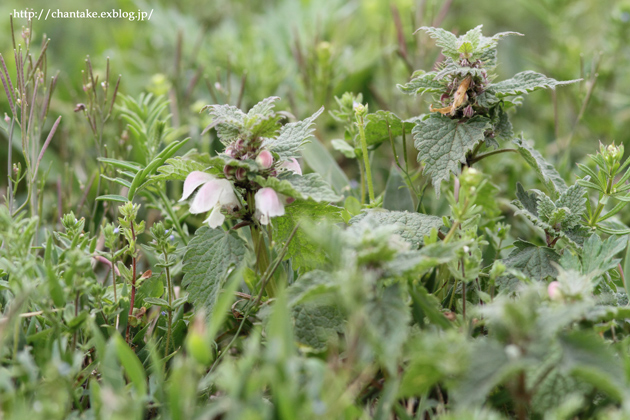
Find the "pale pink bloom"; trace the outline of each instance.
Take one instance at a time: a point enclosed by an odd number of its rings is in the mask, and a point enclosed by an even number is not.
[[[549,283],[547,291],[550,298],[550,299],[555,300],[561,298],[562,294],[562,293],[560,289],[560,284],[558,281],[554,281],[550,283]]]
[[[291,171],[300,175],[302,175],[302,171],[299,163],[296,158],[292,158],[290,159],[292,160],[283,162],[278,166],[281,168]]]
[[[284,215],[285,213],[283,201],[277,193],[271,188],[266,187],[258,191],[255,195],[256,211],[256,216],[260,219],[261,224],[265,225],[269,224],[270,218]]]
[[[239,202],[233,190],[231,183],[225,179],[219,179],[209,174],[198,171],[193,171],[187,178],[184,184],[184,192],[181,201],[187,198],[201,185],[190,206],[190,212],[193,214],[204,213],[212,210],[211,215],[205,220],[211,228],[215,228],[223,224],[225,217],[221,212],[222,207],[234,208],[239,206]]]
[[[266,150],[262,150],[259,154],[256,159],[256,161],[261,168],[266,169],[270,169],[273,164],[273,158],[272,154],[268,151]]]

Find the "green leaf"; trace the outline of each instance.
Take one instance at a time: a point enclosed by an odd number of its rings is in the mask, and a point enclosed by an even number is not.
[[[513,140],[517,147],[518,152],[528,164],[532,167],[543,184],[553,199],[557,199],[559,195],[567,190],[567,187],[565,182],[557,171],[554,166],[546,162],[539,152],[533,148],[521,137]]]
[[[219,156],[212,158],[207,154],[199,154],[195,151],[191,151],[183,156],[179,156],[167,159],[164,164],[157,169],[158,174],[153,175],[151,178],[152,181],[171,181],[178,180],[183,181],[192,171],[204,171],[216,174],[222,173],[223,169],[223,159]]]
[[[492,127],[488,118],[480,117],[475,117],[463,124],[444,116],[434,114],[414,127],[413,131],[416,149],[419,150],[418,161],[424,162],[425,166],[424,172],[431,177],[436,194],[440,195],[440,183],[444,180],[448,181],[451,173],[460,174],[461,164],[466,162],[466,154],[485,138],[484,132]]]
[[[412,95],[416,95],[426,93],[441,93],[446,90],[444,85],[439,81],[435,80],[436,74],[435,72],[428,72],[413,78],[407,83],[404,85],[397,85],[398,89],[403,92]]]
[[[211,105],[209,113],[213,120],[212,124],[205,129],[204,132],[214,127],[220,140],[224,144],[228,144],[238,139],[241,132],[240,128],[244,125],[244,121],[246,116],[241,110],[236,107],[228,105]]]
[[[538,217],[538,209],[537,211],[538,203],[538,195],[534,189],[531,193],[526,192],[523,187],[520,183],[517,183],[517,188],[516,195],[523,209],[530,213],[533,217]]]
[[[452,33],[441,28],[429,27],[422,27],[418,30],[423,30],[428,33],[430,37],[436,40],[436,45],[441,48],[442,52],[444,56],[452,58],[454,60],[459,60],[458,44],[458,40],[456,36]]]
[[[365,309],[367,316],[368,324],[371,334],[372,344],[381,363],[392,373],[396,372],[399,357],[402,353],[402,348],[409,332],[409,324],[411,316],[409,307],[403,298],[400,288],[396,283],[384,289],[381,296],[368,302]]]
[[[343,333],[344,329],[345,320],[341,312],[336,306],[323,304],[315,302],[308,302],[293,308],[292,314],[296,339],[301,345],[309,347],[316,351],[322,351],[327,348],[327,344],[331,339],[335,339],[338,333]]]
[[[203,309],[209,315],[217,301],[220,292],[232,268],[239,265],[243,260],[246,250],[245,244],[236,234],[204,226],[198,230],[188,246],[184,257],[183,266],[184,277],[182,283],[189,293],[189,298],[198,310]]]
[[[277,230],[274,234],[274,239],[280,244],[285,244],[295,227],[302,219],[306,218],[312,223],[318,223],[325,220],[334,223],[341,222],[341,208],[324,203],[318,203],[308,200],[297,201],[285,207],[285,215],[273,219],[273,224]],[[324,261],[324,255],[316,244],[313,244],[308,234],[300,226],[289,245],[285,259],[292,259],[292,265],[294,269],[300,269],[304,271],[315,268]]]
[[[310,199],[319,202],[337,202],[344,198],[336,194],[321,176],[316,173],[301,175],[290,172],[286,172],[277,178],[275,177],[270,177],[266,179],[258,175],[254,179],[261,187],[269,187],[282,194],[302,200],[306,200]]]
[[[114,340],[116,352],[119,361],[125,370],[133,386],[135,387],[139,397],[144,397],[147,393],[147,384],[145,371],[140,361],[134,351],[125,342],[119,334],[115,334],[111,339]]]
[[[593,332],[575,331],[559,337],[563,352],[562,365],[563,369],[568,370],[574,375],[605,392],[617,401],[623,401],[628,395],[628,388],[625,376],[625,369],[621,361],[603,341],[600,337]]]
[[[545,75],[532,71],[525,71],[515,75],[514,77],[491,85],[488,89],[489,92],[495,95],[499,98],[510,96],[526,94],[541,89],[551,88],[553,89],[557,86],[565,85],[578,82],[582,79],[578,79],[566,81],[558,81],[554,79],[546,77]]]
[[[423,286],[418,286],[411,290],[410,289],[410,294],[412,301],[414,313],[418,312],[420,318],[426,317],[432,324],[434,324],[443,329],[449,329],[453,328],[453,324],[444,316],[439,300],[435,296],[430,294]]]
[[[350,182],[346,175],[334,158],[325,147],[317,138],[313,138],[311,142],[307,143],[303,148],[301,153],[308,166],[313,169],[316,173],[320,174],[325,181],[332,186],[335,192],[341,193],[350,189]]]
[[[529,278],[540,281],[544,280],[548,276],[557,276],[557,271],[552,263],[559,263],[560,257],[553,249],[546,247],[540,247],[522,240],[514,241],[514,249],[507,258],[503,261],[506,267],[517,269]]]
[[[576,183],[563,192],[555,204],[557,208],[567,208],[570,212],[570,216],[562,222],[563,229],[570,229],[578,225],[586,209],[585,204],[587,199],[586,196],[586,191],[583,187]]]
[[[385,192],[383,200],[383,208],[389,210],[414,212],[415,208],[412,195],[410,190],[396,166],[392,164],[385,189]]]
[[[414,213],[403,211],[386,211],[378,209],[372,209],[366,211],[350,220],[350,224],[356,224],[369,215],[374,223],[379,226],[394,225],[397,229],[393,231],[415,247],[417,247],[423,243],[424,237],[429,235],[432,229],[438,229],[443,226],[443,221],[441,217],[418,213]]]
[[[144,303],[148,305],[156,305],[161,307],[170,308],[169,304],[168,303],[165,299],[159,298],[148,297],[144,299]]]
[[[128,198],[120,195],[109,194],[111,195],[103,195],[96,198],[97,201],[109,201],[125,203],[129,202]]]
[[[372,114],[368,114],[365,119],[365,133],[368,146],[371,149],[378,147],[381,143],[390,139],[390,134],[393,139],[400,136],[405,132],[408,132],[412,130],[414,126],[414,122],[406,121],[402,120],[392,112],[382,110]]]
[[[263,142],[263,147],[278,154],[281,161],[289,160],[291,158],[296,158],[300,156],[300,149],[310,138],[314,129],[313,124],[316,118],[323,112],[324,108],[322,107],[310,117],[301,121],[284,125],[280,131],[278,137],[274,138],[266,138]]]
[[[336,150],[340,152],[346,157],[352,159],[356,158],[355,148],[345,141],[340,139],[335,139],[331,141],[332,147]]]
[[[626,247],[627,238],[611,236],[604,241],[597,235],[593,233],[585,242],[582,249],[582,273],[591,275],[595,277],[600,275],[607,271],[616,267],[620,260],[613,258],[618,254]]]
[[[288,302],[290,306],[295,306],[304,303],[317,297],[325,295],[338,288],[338,285],[331,274],[325,271],[319,270],[314,270],[306,273],[301,276],[292,284],[287,288]]]

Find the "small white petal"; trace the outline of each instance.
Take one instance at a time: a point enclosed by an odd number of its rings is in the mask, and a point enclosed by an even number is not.
[[[302,171],[299,163],[296,158],[291,158],[291,160],[289,161],[282,162],[279,167],[282,168],[289,170],[300,175],[302,175]]]
[[[192,171],[187,177],[184,183],[183,194],[182,198],[178,201],[182,201],[186,199],[201,185],[216,178],[210,174],[204,172],[198,171]]]
[[[226,217],[222,214],[220,206],[216,206],[213,210],[210,215],[204,222],[204,223],[208,223],[209,226],[214,229],[222,225]]]
[[[259,214],[258,217],[262,225],[268,225],[269,223],[269,217],[263,214]]]
[[[233,190],[232,185],[229,181],[224,179],[220,179],[215,182],[220,183],[221,193],[219,197],[219,202],[221,206],[230,207],[232,208],[240,206],[240,203]]]
[[[269,187],[260,189],[255,195],[256,209],[258,214],[260,215],[260,220],[262,224],[267,224],[271,217],[281,216],[285,214],[284,205],[275,191]]]
[[[223,190],[222,180],[215,179],[204,184],[199,190],[194,198],[189,211],[193,214],[204,213],[214,208],[217,204]]]

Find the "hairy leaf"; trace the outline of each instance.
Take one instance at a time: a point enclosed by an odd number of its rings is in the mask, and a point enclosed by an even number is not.
[[[551,263],[559,263],[560,257],[553,249],[546,247],[540,247],[518,239],[514,244],[515,248],[507,258],[503,262],[507,267],[517,269],[529,278],[540,281],[544,280],[548,276],[557,276],[557,269]]]
[[[342,333],[344,329],[345,320],[342,314],[336,306],[323,304],[315,302],[308,302],[293,308],[292,313],[294,320],[295,335],[298,342],[317,351],[321,351],[326,349],[328,341],[335,338],[338,333]]]
[[[317,202],[335,202],[339,201],[343,198],[335,193],[319,174],[315,173],[307,174],[303,176],[295,173],[286,173],[277,178],[271,177],[266,179],[260,176],[256,176],[254,180],[263,187],[268,187],[272,188],[277,192],[295,198],[303,200],[311,199]]]
[[[284,216],[275,218],[273,222],[276,229],[274,236],[275,240],[282,244],[286,242],[297,224],[304,218],[308,218],[311,223],[318,223],[324,220],[334,223],[341,221],[341,208],[324,203],[317,203],[310,200],[306,201],[297,201],[286,207]],[[288,247],[285,259],[292,258],[292,268],[304,271],[315,268],[324,261],[324,255],[316,244],[313,244],[309,236],[302,228],[299,227]]]
[[[560,194],[567,190],[567,187],[565,182],[557,171],[554,166],[545,161],[539,152],[529,145],[526,141],[521,138],[517,138],[512,141],[516,144],[518,152],[524,159],[535,171],[541,181],[542,182],[553,199],[557,199]]]
[[[405,211],[385,211],[377,209],[364,211],[364,212],[354,217],[350,220],[350,224],[355,224],[362,220],[369,215],[373,221],[380,226],[395,225],[397,230],[393,231],[415,247],[417,247],[423,243],[424,237],[429,235],[432,229],[438,229],[443,226],[443,222],[442,218],[435,216],[418,213],[412,213]]]
[[[510,96],[526,94],[540,89],[551,88],[558,86],[579,82],[581,79],[565,81],[559,81],[547,77],[542,74],[532,71],[525,71],[515,75],[514,77],[491,85],[488,90],[499,98]]]
[[[376,147],[385,141],[389,141],[390,135],[394,138],[401,136],[405,132],[411,131],[414,126],[414,122],[404,121],[402,120],[392,112],[386,111],[377,111],[376,113],[368,114],[365,119],[366,120],[365,127],[366,142],[371,149]]]
[[[231,269],[242,262],[246,251],[245,243],[234,233],[227,233],[219,229],[214,229],[204,226],[197,231],[194,237],[190,242],[184,257],[183,266],[184,277],[182,283],[189,293],[189,299],[198,310],[203,309],[209,317],[219,296],[219,293],[225,282]]]
[[[425,163],[424,173],[430,176],[437,195],[439,196],[441,182],[449,179],[451,172],[459,175],[461,164],[466,162],[466,154],[474,148],[479,142],[484,140],[484,132],[492,127],[488,118],[476,117],[464,123],[460,123],[443,116],[433,115],[420,123],[413,129],[416,150],[419,150],[418,160]]]
[[[290,123],[283,126],[279,134],[276,138],[266,138],[263,142],[263,146],[278,154],[281,160],[288,160],[291,158],[296,158],[300,156],[299,152],[302,145],[306,143],[312,135],[314,129],[313,124],[316,118],[323,112],[324,108],[322,107],[310,117],[298,122]]]
[[[435,80],[436,74],[435,72],[428,72],[413,78],[407,83],[404,85],[397,85],[399,90],[405,93],[415,95],[426,93],[440,93],[445,91],[445,86],[437,80]]]

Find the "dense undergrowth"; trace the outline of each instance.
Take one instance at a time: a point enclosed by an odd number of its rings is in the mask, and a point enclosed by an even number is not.
[[[391,80],[386,98],[400,98],[401,107],[375,92],[330,94],[339,57],[330,43],[318,40],[313,47],[293,46],[302,83],[297,107],[295,94],[272,74],[222,75],[207,83],[209,106],[198,96],[203,70],[188,68],[176,58],[174,75],[155,74],[145,92],[127,95],[110,60],[85,59],[81,96],[71,101],[76,121],[67,124],[55,100],[63,80],[49,68],[49,40],[34,41],[37,21],[17,30],[17,20],[11,20],[14,54],[0,56],[0,78],[5,95],[0,127],[6,148],[0,229],[0,411],[6,419],[145,419],[520,419],[627,418],[630,414],[630,312],[626,274],[630,269],[626,204],[630,201],[630,159],[624,156],[623,144],[591,142],[588,157],[571,149],[598,75],[570,73],[571,80],[558,80],[521,67],[505,78],[498,46],[521,33],[482,34],[482,25],[457,34],[432,26],[420,27],[422,49],[434,45],[442,52],[434,62],[408,53],[398,9],[393,5],[402,78]],[[573,127],[561,137],[557,109],[554,150],[537,150],[518,115],[525,103],[549,90],[557,107],[559,92],[581,89],[585,92]],[[536,120],[548,123],[549,117],[534,112],[528,125],[537,131]],[[273,96],[285,89],[288,99]]]

